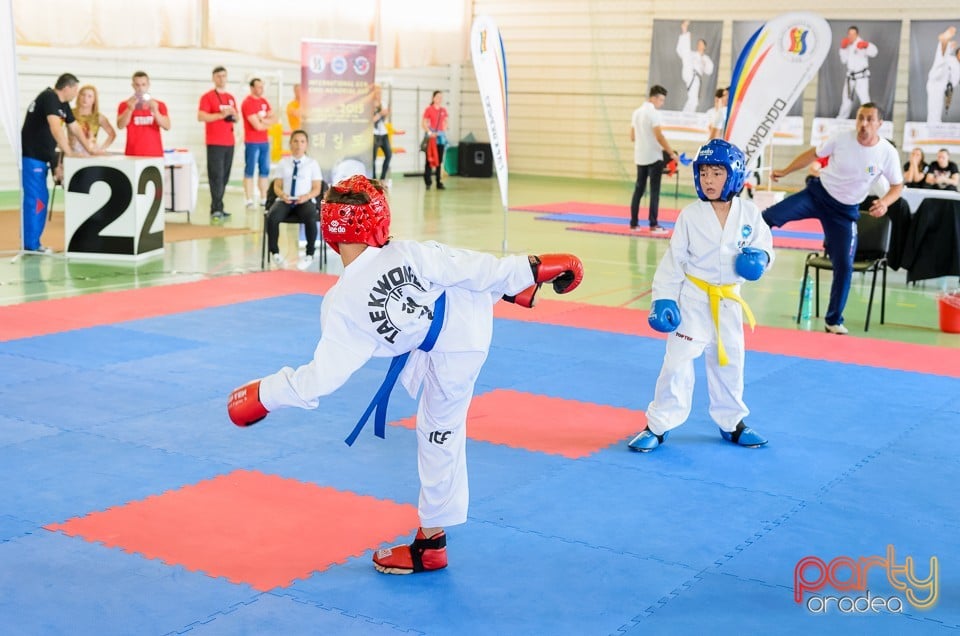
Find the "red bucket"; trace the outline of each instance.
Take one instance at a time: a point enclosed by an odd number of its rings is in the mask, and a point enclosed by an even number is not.
[[[946,333],[960,333],[960,291],[956,291],[944,294],[939,297],[939,308],[940,330]]]

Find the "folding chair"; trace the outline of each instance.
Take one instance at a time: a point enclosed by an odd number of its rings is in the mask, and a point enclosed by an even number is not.
[[[853,271],[863,273],[872,272],[872,279],[865,324],[865,333],[869,328],[873,301],[876,287],[877,273],[882,271],[881,298],[881,312],[880,323],[885,324],[885,301],[887,281],[887,254],[890,243],[892,222],[887,215],[877,218],[862,211],[857,223],[858,241],[857,251],[854,258]],[[816,270],[814,294],[815,302],[815,316],[820,317],[820,270],[833,270],[833,266],[824,249],[823,253],[813,252],[808,254],[805,261],[803,277],[800,286],[800,297],[797,314],[797,324],[801,322],[802,306],[804,301],[803,292],[806,286],[810,268]]]
[[[263,213],[263,219],[261,249],[261,270],[266,269],[267,253],[267,219],[270,209],[277,198],[273,186],[276,180],[271,182],[267,192],[266,202]],[[324,267],[326,260],[326,246],[322,242],[322,237],[318,236],[322,244],[317,248],[315,256],[318,262],[320,269]],[[299,217],[291,213],[281,221],[281,224],[301,224]],[[321,187],[321,193],[318,197],[318,217],[322,199],[327,189],[327,183],[323,181]]]

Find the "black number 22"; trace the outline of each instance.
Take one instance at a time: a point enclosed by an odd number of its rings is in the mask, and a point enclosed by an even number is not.
[[[79,169],[70,180],[68,191],[89,194],[94,183],[103,182],[110,188],[110,196],[104,204],[77,228],[70,241],[66,251],[73,252],[131,255],[148,252],[163,247],[163,232],[149,232],[159,211],[162,195],[162,179],[159,169],[154,166],[147,166],[140,175],[137,194],[145,194],[147,183],[153,183],[155,196],[138,237],[104,236],[100,232],[112,223],[128,209],[133,197],[132,185],[123,172],[115,168],[104,166],[92,166]],[[135,239],[139,239],[139,251],[134,251]]]

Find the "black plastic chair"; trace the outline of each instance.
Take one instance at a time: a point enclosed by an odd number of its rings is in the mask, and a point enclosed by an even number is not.
[[[862,211],[857,223],[858,241],[857,251],[854,258],[853,271],[865,274],[871,271],[872,279],[865,324],[865,331],[869,330],[871,314],[878,272],[882,272],[881,295],[881,310],[880,323],[885,324],[885,303],[887,280],[887,257],[891,236],[891,221],[888,216],[874,217]],[[797,324],[801,321],[804,298],[804,290],[807,284],[810,268],[816,270],[814,294],[815,302],[815,316],[820,317],[820,270],[833,270],[832,264],[825,251],[821,253],[813,252],[808,254],[805,261],[803,277],[800,284],[800,297],[797,314]]]
[[[267,234],[266,229],[267,217],[271,208],[277,197],[274,191],[274,184],[276,180],[272,180],[268,189],[263,215],[262,239],[261,244],[261,270],[265,269],[267,260]],[[322,243],[322,237],[318,236],[321,241],[321,245],[316,249],[316,257],[320,268],[324,267],[326,260],[326,245]],[[292,213],[281,220],[281,224],[301,224],[299,217]],[[322,202],[322,199],[327,189],[327,183],[323,181],[321,187],[321,193],[317,200]],[[318,215],[319,217],[320,206],[323,203],[318,203]]]

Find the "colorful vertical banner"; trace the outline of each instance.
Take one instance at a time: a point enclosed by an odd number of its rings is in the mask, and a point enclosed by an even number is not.
[[[508,92],[505,54],[501,36],[493,19],[487,16],[479,16],[474,21],[471,32],[471,54],[491,146],[491,151],[496,171],[504,209],[508,209],[507,122]]]
[[[884,115],[884,122],[879,132],[882,137],[893,139],[892,113],[897,80],[901,22],[890,20],[855,20],[849,21],[829,20],[833,46],[819,73],[815,116],[811,132],[811,145],[818,145],[833,133],[854,128],[857,109],[863,102],[877,103]]]
[[[770,146],[787,146],[802,145],[804,141],[803,100],[798,98],[774,132],[773,137],[770,141]],[[765,24],[761,21],[749,20],[751,21],[733,21],[732,26],[732,61],[731,68],[736,68],[739,57],[755,33]]]
[[[811,13],[800,12],[781,15],[769,21],[752,35],[744,47],[733,69],[724,138],[741,148],[747,156],[747,164],[751,165],[773,138],[775,133],[818,70],[829,52],[831,37],[829,26],[823,18]]]
[[[921,148],[930,160],[939,149],[945,148],[953,153],[960,152],[960,49],[957,29],[960,19],[947,20],[910,20],[910,55],[908,72],[909,100],[903,138],[903,149],[908,152],[915,148]]]
[[[373,110],[372,99],[375,76],[377,47],[375,43],[319,40],[302,40],[301,45],[302,74],[301,81],[301,106],[303,114],[303,126],[310,137],[309,153],[320,165],[325,182],[332,184],[355,174],[372,175],[373,126],[372,121]]]

